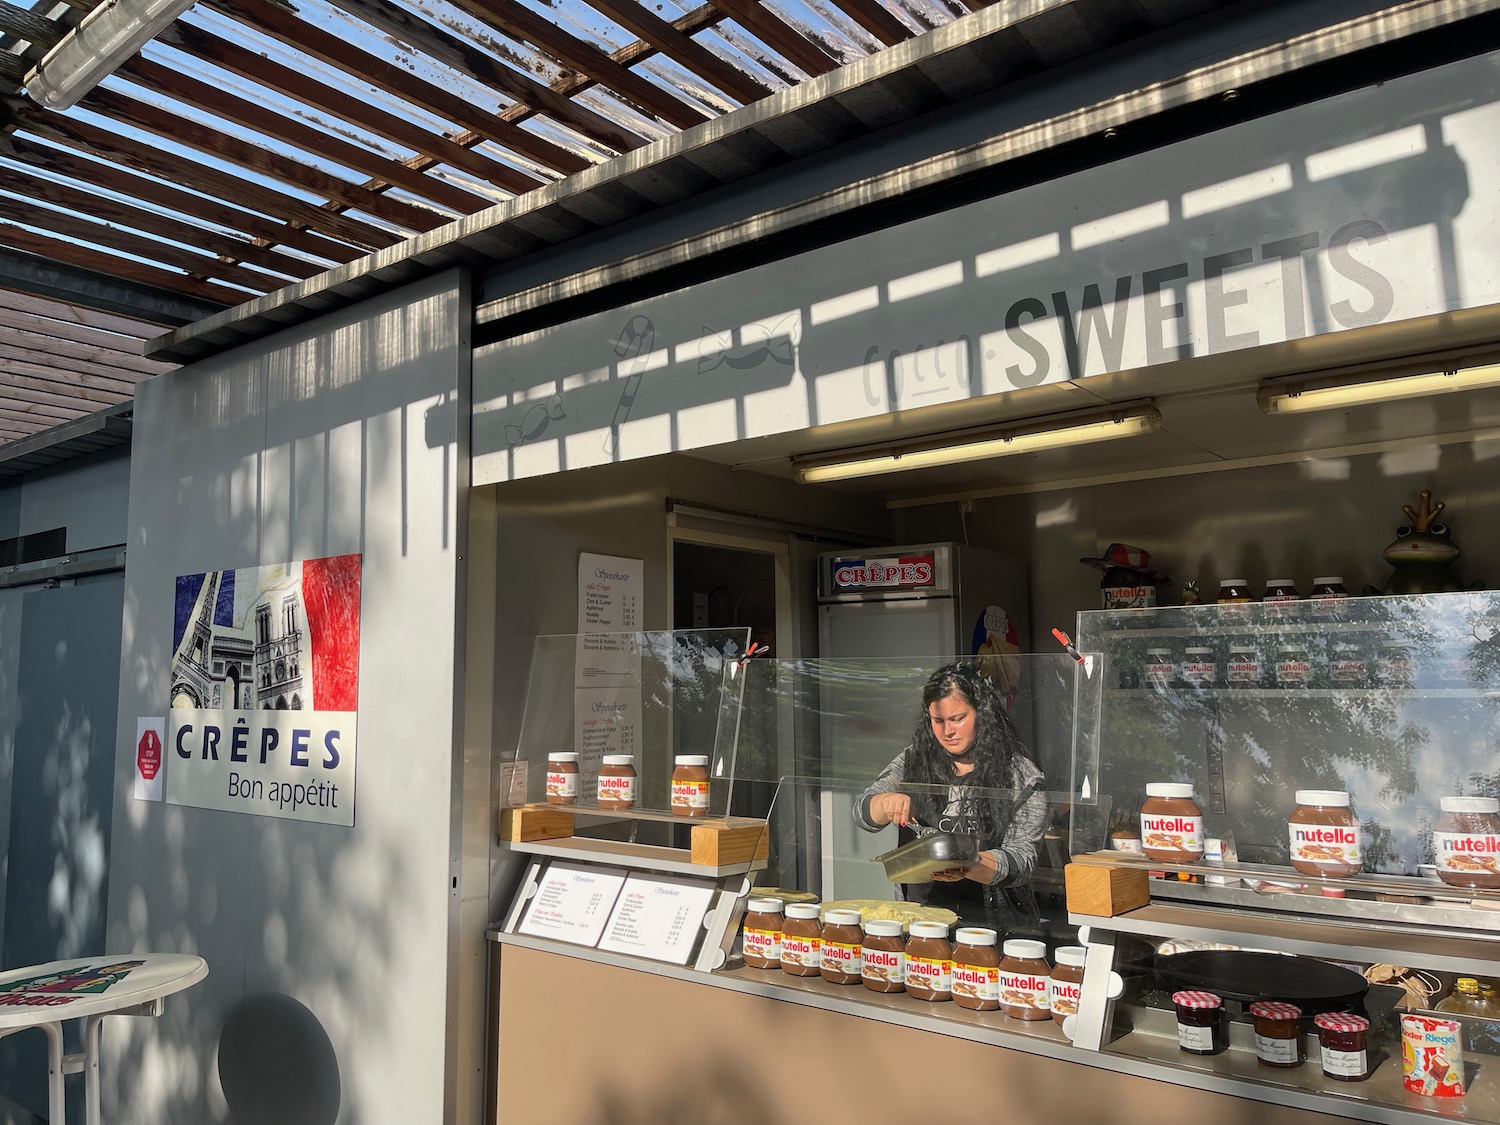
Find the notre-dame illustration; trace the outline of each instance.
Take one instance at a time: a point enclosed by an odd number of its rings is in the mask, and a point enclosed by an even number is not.
[[[277,591],[271,591],[254,606],[254,633],[216,622],[216,610],[227,575],[220,572],[206,574],[172,663],[171,699],[173,708],[299,710],[311,706],[303,674],[305,632],[300,594],[294,589],[280,592],[280,612],[273,623],[272,610]],[[232,590],[224,590],[232,602]]]

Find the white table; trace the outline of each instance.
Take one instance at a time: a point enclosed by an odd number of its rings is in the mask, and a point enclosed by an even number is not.
[[[101,1022],[108,1015],[160,1016],[164,997],[192,986],[208,974],[207,964],[201,957],[181,954],[147,954],[75,958],[0,972],[0,1038],[34,1027],[42,1029],[48,1038],[49,1116],[51,1125],[65,1125],[64,1074],[81,1071],[85,1074],[85,1118],[87,1125],[100,1125],[98,1061]],[[83,1054],[63,1055],[62,1023],[74,1019],[85,1019]]]

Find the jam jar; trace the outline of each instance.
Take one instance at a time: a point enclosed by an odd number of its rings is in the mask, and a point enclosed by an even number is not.
[[[820,906],[810,903],[793,903],[786,906],[781,941],[780,968],[789,975],[803,977],[820,976],[821,966],[822,927],[819,921]]]
[[[833,984],[852,985],[862,983],[862,935],[860,911],[851,909],[834,909],[827,912],[823,920],[820,972],[823,979]]]
[[[1227,1030],[1224,1026],[1221,997],[1205,991],[1186,990],[1173,993],[1172,1001],[1176,1010],[1179,1046],[1182,1051],[1198,1055],[1213,1055],[1223,1052],[1228,1046]]]
[[[864,924],[864,937],[862,948],[861,982],[866,989],[879,993],[899,993],[905,990],[905,943],[902,923],[896,920],[873,919]]]
[[[1340,1013],[1324,1013],[1316,1016],[1313,1020],[1319,1036],[1322,1071],[1326,1077],[1346,1082],[1363,1081],[1370,1076],[1367,1039],[1369,1021],[1362,1016]]]
[[[579,781],[579,754],[570,752],[549,753],[546,777],[546,800],[549,805],[567,806],[577,804]]]
[[[1046,948],[1043,942],[1029,939],[1011,939],[1004,942],[1003,949],[1004,957],[999,966],[1000,1006],[1008,1017],[1029,1021],[1047,1020],[1050,1016],[1049,997],[1049,980],[1051,969],[1045,959]]]
[[[1001,959],[996,947],[997,935],[996,930],[985,928],[961,928],[956,931],[953,953],[953,1000],[958,1007],[981,1011],[998,1010],[1001,1006],[1000,971]]]
[[[780,899],[752,897],[748,902],[742,930],[742,956],[746,966],[759,969],[774,969],[780,967],[783,905]]]
[[[1261,1064],[1272,1067],[1289,1068],[1300,1066],[1303,1061],[1301,1030],[1302,1010],[1295,1005],[1273,1001],[1261,1001],[1250,1005],[1248,1009],[1254,1021],[1254,1038],[1257,1057]]]
[[[1152,783],[1146,786],[1147,799],[1141,807],[1141,835],[1144,854],[1155,861],[1188,864],[1197,863],[1204,855],[1202,811],[1195,802],[1192,784]]]
[[[1362,869],[1358,824],[1350,807],[1350,794],[1340,791],[1298,790],[1295,794],[1297,806],[1288,820],[1290,857],[1292,866],[1301,873],[1313,876],[1346,877],[1359,873]]]
[[[1049,979],[1049,1004],[1052,1019],[1060,1025],[1068,1015],[1076,1014],[1081,997],[1086,949],[1082,946],[1062,946],[1053,951],[1055,963]]]
[[[935,1002],[952,1000],[952,947],[948,939],[949,927],[939,922],[913,922],[910,927],[910,937],[906,946],[906,993],[916,999]]]
[[[1437,875],[1443,882],[1453,886],[1491,890],[1500,889],[1500,799],[1480,797],[1445,797],[1440,800],[1441,815],[1434,828],[1433,839]]]

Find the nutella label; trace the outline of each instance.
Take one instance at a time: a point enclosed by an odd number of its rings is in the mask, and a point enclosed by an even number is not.
[[[877,950],[865,948],[861,951],[863,956],[861,974],[864,979],[876,981],[885,984],[904,984],[906,979],[906,960],[904,952],[899,951]]]
[[[955,996],[962,996],[981,1001],[998,1001],[1001,995],[1000,974],[997,967],[972,966],[955,963],[953,968],[952,989]]]
[[[1183,680],[1190,685],[1211,686],[1214,682],[1216,677],[1216,665],[1211,661],[1188,661],[1183,664]]]
[[[1330,681],[1337,686],[1360,686],[1365,682],[1367,671],[1365,661],[1356,657],[1347,658],[1337,657],[1329,663]]]
[[[1227,681],[1232,685],[1243,686],[1260,686],[1262,678],[1260,661],[1252,656],[1243,656],[1235,655],[1230,658],[1226,668]]]
[[[1213,1028],[1207,1027],[1190,1026],[1179,1022],[1177,1026],[1179,1043],[1183,1049],[1203,1053],[1212,1051],[1214,1047]]]
[[[775,962],[780,961],[782,956],[780,931],[759,930],[746,927],[743,932],[743,952],[748,957],[755,957],[765,961]]]
[[[1281,1039],[1262,1036],[1258,1034],[1254,1036],[1256,1052],[1259,1058],[1269,1063],[1290,1066],[1300,1061],[1299,1043],[1297,1039]]]
[[[548,797],[576,798],[578,791],[578,772],[565,772],[549,770],[546,776],[546,793]]]
[[[1170,662],[1154,661],[1145,664],[1145,679],[1148,684],[1160,686],[1168,686],[1172,683],[1175,673],[1174,665]]]
[[[781,964],[804,968],[821,968],[822,938],[798,936],[782,933],[780,958]]]
[[[1202,816],[1158,815],[1141,813],[1142,840],[1144,848],[1153,851],[1175,850],[1200,853],[1203,849],[1203,820]]]
[[[705,780],[674,781],[671,786],[671,805],[675,808],[687,808],[697,810],[708,810],[709,781]]]
[[[861,945],[824,941],[822,945],[821,967],[830,972],[855,976],[862,976],[862,950]]]
[[[936,993],[952,992],[953,980],[953,962],[949,959],[937,959],[912,956],[908,955],[906,959],[906,982],[909,988]]]
[[[1027,972],[1014,973],[1001,971],[999,975],[1002,1002],[1009,1006],[1019,1008],[1033,1008],[1043,1011],[1050,1011],[1049,990],[1049,977]]]
[[[1436,867],[1441,871],[1464,875],[1477,874],[1500,875],[1500,835],[1451,833],[1438,832],[1433,835]]]
[[[1404,657],[1382,657],[1378,663],[1377,668],[1380,680],[1382,684],[1399,686],[1409,684],[1412,678],[1413,667],[1411,661]]]
[[[1325,1074],[1347,1077],[1359,1077],[1364,1075],[1368,1070],[1367,1053],[1363,1050],[1353,1052],[1333,1050],[1324,1047],[1321,1052],[1322,1068]]]
[[[634,803],[636,796],[636,788],[637,778],[633,776],[601,775],[598,779],[597,799],[601,802]]]
[[[1289,827],[1289,841],[1292,860],[1318,865],[1360,868],[1362,864],[1358,830],[1353,826],[1291,823]]]
[[[1277,661],[1276,672],[1277,682],[1283,686],[1304,686],[1310,681],[1311,665],[1303,658],[1290,658]]]
[[[1107,610],[1142,608],[1149,608],[1157,605],[1156,586],[1118,586],[1102,587],[1103,608]]]
[[[1081,985],[1074,981],[1049,978],[1048,996],[1050,1009],[1055,1015],[1063,1015],[1076,1014],[1081,996]]]

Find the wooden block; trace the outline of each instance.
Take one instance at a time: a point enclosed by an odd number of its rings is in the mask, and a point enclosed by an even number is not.
[[[572,813],[544,807],[524,807],[501,810],[500,839],[504,841],[522,842],[569,837],[574,833],[574,818]]]
[[[1143,869],[1089,864],[1074,862],[1066,865],[1064,869],[1067,903],[1070,912],[1098,916],[1115,916],[1146,905],[1150,902],[1148,873]]]
[[[768,857],[769,845],[767,826],[762,822],[746,823],[742,820],[733,824],[709,823],[693,825],[690,836],[690,858],[692,863],[715,867],[747,862]]]

